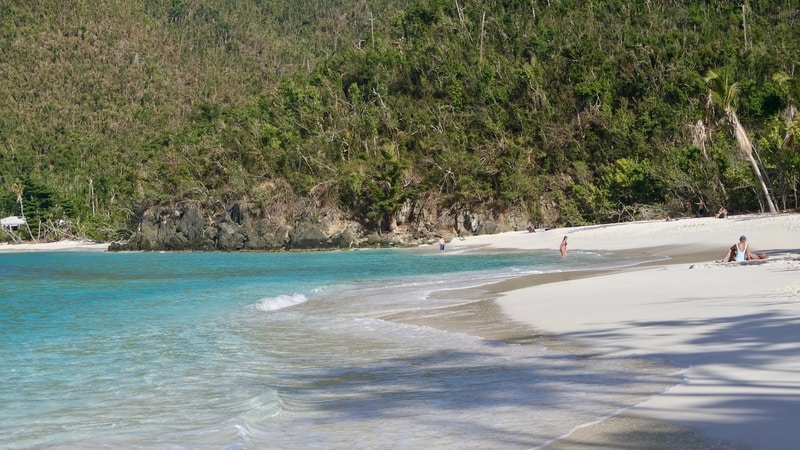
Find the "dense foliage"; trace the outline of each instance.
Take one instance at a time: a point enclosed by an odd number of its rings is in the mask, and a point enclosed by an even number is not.
[[[725,110],[729,106],[748,135],[767,188],[781,210],[797,208],[799,158],[796,137],[800,128],[794,107],[800,99],[800,7],[796,0],[696,1],[556,0],[363,0],[109,1],[0,1],[0,216],[25,213],[34,236],[58,229],[57,221],[68,220],[71,232],[99,239],[123,237],[143,206],[160,201],[190,198],[221,209],[234,200],[245,199],[291,210],[288,203],[302,199],[312,205],[337,205],[373,228],[388,228],[395,214],[410,200],[433,202],[441,209],[524,210],[537,222],[582,224],[632,218],[645,204],[666,214],[685,214],[684,204],[703,198],[711,210],[723,206],[732,212],[765,210],[766,198],[753,167],[742,153]]]

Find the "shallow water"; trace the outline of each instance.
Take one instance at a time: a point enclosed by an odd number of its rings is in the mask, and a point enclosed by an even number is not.
[[[0,254],[0,361],[5,375],[0,379],[0,443],[3,448],[81,447],[198,448],[528,448],[540,446],[580,425],[608,415],[657,394],[680,381],[670,365],[635,359],[585,358],[547,348],[528,329],[505,318],[475,290],[461,290],[521,275],[634,264],[636,257],[574,252],[566,260],[553,252],[440,253],[432,249],[297,253],[135,253],[67,252]],[[532,339],[497,339],[503,333]]]

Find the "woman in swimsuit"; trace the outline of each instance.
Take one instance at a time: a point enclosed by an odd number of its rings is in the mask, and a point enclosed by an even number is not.
[[[723,261],[726,262],[734,262],[732,261],[740,262],[752,260],[766,259],[767,255],[763,253],[757,254],[753,254],[748,247],[746,236],[741,235],[738,243],[733,245],[728,251]]]

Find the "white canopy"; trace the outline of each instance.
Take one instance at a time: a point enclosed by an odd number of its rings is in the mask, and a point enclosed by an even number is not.
[[[22,225],[26,224],[25,219],[17,216],[9,216],[4,218],[0,219],[0,226],[11,229],[17,228]]]

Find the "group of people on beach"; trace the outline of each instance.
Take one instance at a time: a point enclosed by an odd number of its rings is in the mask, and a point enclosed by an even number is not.
[[[764,253],[753,253],[748,246],[746,235],[742,235],[739,239],[739,242],[730,247],[722,261],[725,262],[741,262],[745,261],[766,259],[767,255]],[[568,254],[567,245],[568,247],[568,237],[565,235],[560,243],[559,250],[562,256],[566,257]]]
[[[697,207],[696,217],[705,217],[708,211],[704,201],[701,197],[698,202],[694,203]],[[724,206],[720,206],[719,211],[715,214],[715,218],[727,218],[728,212]],[[687,202],[687,210],[691,211],[692,204],[689,202]]]
[[[696,218],[705,217],[708,211],[704,201],[701,197],[698,202],[694,203],[697,207]],[[717,212],[714,217],[717,218],[723,219],[727,218],[728,214],[727,209],[722,205]],[[688,200],[685,204],[686,213],[690,216],[692,213],[693,207],[693,203]],[[667,215],[666,220],[667,222],[671,222],[678,219],[673,219],[672,215]]]
[[[768,255],[765,253],[753,253],[748,245],[746,235],[742,235],[737,243],[731,246],[727,251],[722,261],[723,262],[738,262],[767,259]],[[568,254],[568,238],[565,234],[562,239],[559,248],[560,253],[565,258]]]
[[[767,255],[763,253],[754,254],[748,246],[746,236],[742,235],[739,239],[739,242],[730,247],[722,261],[725,262],[739,262],[753,260],[766,259]],[[703,217],[706,213],[706,206],[703,199],[701,197],[698,202],[694,204],[697,205],[697,217]],[[715,218],[725,219],[728,215],[727,209],[722,205],[715,216]]]
[[[738,242],[730,247],[722,261],[725,262],[740,262],[754,260],[760,260],[768,258],[766,253],[753,253],[748,246],[746,235],[741,235]],[[559,250],[562,256],[566,257],[568,254],[567,248],[568,242],[568,237],[564,236],[559,247]]]
[[[742,235],[737,243],[731,246],[727,251],[722,262],[738,262],[754,260],[767,259],[766,253],[753,253],[748,246],[746,236]],[[697,217],[703,217],[707,214],[707,209],[704,201],[701,197],[697,202],[693,204],[697,206]],[[723,206],[721,206],[715,216],[715,218],[724,219],[728,217],[728,210]],[[692,206],[692,202],[687,202],[687,210],[691,210]],[[667,221],[672,221],[672,217],[668,216]]]
[[[768,254],[762,253],[753,253],[748,246],[746,235],[742,235],[737,243],[731,246],[727,251],[721,262],[741,262],[745,261],[766,259]],[[568,254],[568,236],[564,235],[559,246],[559,252],[565,258]],[[440,254],[445,252],[445,241],[443,237],[438,240]],[[527,232],[532,232],[529,228]],[[724,214],[728,214],[726,210]]]

